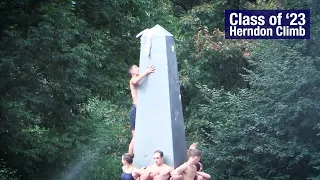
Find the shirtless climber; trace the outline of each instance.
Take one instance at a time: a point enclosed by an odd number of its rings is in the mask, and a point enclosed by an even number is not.
[[[133,172],[133,175],[134,179],[143,180],[168,180],[170,177],[171,172],[175,169],[165,164],[164,165],[164,161],[163,152],[160,150],[156,150],[153,154],[153,159],[154,157],[155,164],[152,165],[145,168],[137,169],[136,168]]]
[[[147,67],[146,71],[144,73],[140,74],[139,73],[139,67],[136,65],[131,65],[129,69],[129,74],[131,75],[131,79],[129,83],[130,85],[131,94],[133,103],[133,105],[130,111],[130,128],[132,133],[132,137],[131,141],[129,145],[128,152],[129,154],[133,154],[134,144],[135,126],[136,115],[137,97],[137,88],[139,83],[143,78],[152,73],[155,71],[155,67],[153,66]]]
[[[156,150],[153,155],[153,157],[155,162],[156,163],[146,168],[147,171],[151,172],[150,175],[153,180],[166,180],[170,178],[170,175],[174,168],[165,164],[164,161],[163,152],[160,150]]]
[[[178,167],[173,171],[171,173],[171,180],[194,180],[197,175],[197,169],[195,165],[200,162],[201,155],[200,151],[196,149],[191,149],[189,153],[189,157],[187,162],[183,163],[182,165]]]
[[[197,176],[196,174],[197,178],[195,179],[200,180],[204,180],[211,179],[211,176],[209,174],[202,171],[203,167],[203,166],[200,162],[199,160],[199,162],[195,164],[195,165],[197,169]],[[189,158],[191,154],[191,152],[192,150],[197,148],[197,144],[199,143],[195,143],[191,144],[188,150],[188,152],[187,157]]]

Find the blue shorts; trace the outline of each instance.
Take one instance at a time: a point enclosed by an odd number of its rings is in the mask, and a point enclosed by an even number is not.
[[[130,111],[130,128],[131,130],[135,130],[135,126],[136,114],[136,105],[133,105]]]

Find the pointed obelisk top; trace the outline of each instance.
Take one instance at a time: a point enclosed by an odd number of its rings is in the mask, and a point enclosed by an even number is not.
[[[158,25],[156,25],[153,27],[149,29],[146,29],[139,33],[136,37],[137,38],[139,38],[143,36],[151,36],[149,35],[154,36],[174,36],[165,29],[161,26],[157,24]]]

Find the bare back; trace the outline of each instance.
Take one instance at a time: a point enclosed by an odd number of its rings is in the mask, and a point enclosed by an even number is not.
[[[138,77],[132,77],[130,81],[130,87],[132,99],[132,103],[135,105],[137,105],[137,85],[135,85],[131,82],[136,78]]]
[[[191,165],[186,167],[188,168],[181,174],[183,179],[184,180],[194,180],[197,174],[197,169],[195,165]]]

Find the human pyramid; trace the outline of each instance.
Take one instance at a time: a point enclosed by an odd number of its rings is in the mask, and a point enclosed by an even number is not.
[[[128,153],[122,154],[122,162],[123,166],[122,168],[123,172],[121,175],[121,180],[132,180],[136,179],[143,180],[198,180],[206,180],[212,177],[208,174],[202,171],[203,165],[199,162],[201,157],[200,151],[196,147],[196,143],[193,143],[190,147],[188,151],[188,160],[184,163],[175,169],[173,167],[169,166],[164,163],[164,155],[161,150],[157,150],[153,153],[153,157],[155,162],[153,165],[146,167],[142,168],[138,168],[134,167],[133,162],[133,155]]]
[[[130,86],[131,94],[133,102],[133,105],[130,111],[130,126],[132,133],[132,138],[129,147],[128,153],[122,154],[122,168],[123,172],[121,175],[121,180],[132,180],[136,179],[143,180],[201,180],[211,179],[210,175],[202,171],[202,165],[200,162],[201,155],[200,151],[196,148],[197,144],[195,142],[189,147],[187,155],[188,159],[187,161],[175,169],[173,167],[169,166],[164,163],[164,153],[160,150],[154,150],[153,156],[155,163],[152,165],[147,167],[139,168],[134,167],[133,162],[133,150],[134,146],[135,126],[136,113],[137,103],[137,94],[138,90],[137,88],[140,81],[148,75],[156,71],[154,66],[149,66],[143,74],[139,74],[139,67],[136,65],[131,65],[129,69],[129,74],[131,75]]]

